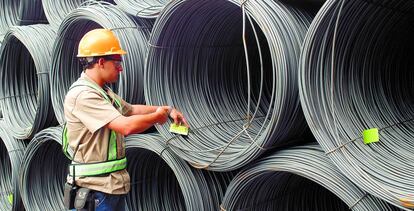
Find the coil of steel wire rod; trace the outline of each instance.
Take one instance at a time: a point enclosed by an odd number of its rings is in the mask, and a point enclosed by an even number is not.
[[[132,15],[144,18],[156,18],[159,14],[160,12],[170,0],[114,0],[117,5],[124,11]]]
[[[188,137],[174,136],[168,131],[167,126],[157,128],[164,137],[169,139],[168,143],[174,152],[197,168],[202,168],[218,171],[226,171],[236,169],[251,161],[268,148],[290,144],[294,137],[300,136],[305,131],[306,125],[299,103],[297,84],[297,65],[301,45],[311,18],[306,12],[279,1],[245,1],[241,5],[239,1],[214,0],[210,1],[191,0],[189,1],[174,1],[167,5],[155,23],[150,40],[150,48],[145,75],[145,95],[147,103],[155,105],[166,104],[176,107],[184,113],[192,128]]]
[[[0,121],[2,121],[3,117],[1,103],[0,106]],[[3,35],[0,35],[0,50],[2,45],[3,39]]]
[[[50,24],[55,26],[59,26],[65,16],[73,10],[80,6],[85,2],[91,0],[68,0],[64,1],[46,0],[42,0],[43,9],[46,16]],[[105,0],[105,2],[109,2],[114,3],[113,0]]]
[[[56,37],[56,30],[48,25],[38,24],[39,25],[21,26],[12,26],[5,36],[3,43],[0,50],[0,78],[1,82],[0,89],[0,100],[3,116],[5,122],[11,130],[9,131],[15,138],[22,139],[26,139],[31,137],[43,128],[56,124],[53,109],[50,102],[50,93],[49,74],[51,58],[52,45]]]
[[[377,210],[399,210],[379,199],[368,194],[359,188],[346,177],[340,171],[329,159],[323,152],[319,145],[305,145],[284,150],[270,154],[256,162],[250,164],[244,168],[237,174],[229,185],[222,203],[222,210],[362,210],[366,211]]]
[[[352,0],[350,1],[328,1],[319,12],[311,26],[304,42],[300,68],[300,91],[302,106],[308,123],[319,143],[336,165],[354,182],[360,187],[371,194],[397,206],[410,208],[414,207],[414,155],[414,86],[412,82],[414,78],[414,62],[410,53],[414,48],[413,36],[414,2],[393,0],[389,1],[374,1]],[[373,139],[364,138],[362,133],[370,134],[372,131]]]
[[[70,161],[62,152],[61,142],[62,128],[60,127],[52,127],[41,131],[35,135],[28,145],[22,161],[20,174],[19,185],[23,202],[26,210],[64,210],[63,199],[63,187],[66,181],[67,167]]]
[[[0,1],[0,10],[2,15],[0,17],[0,37],[4,35],[8,30],[10,26],[15,25],[17,25],[19,13],[19,7],[21,0],[2,0],[4,1]]]
[[[26,143],[22,140],[17,140],[7,133],[9,130],[4,123],[0,119],[0,210],[14,210],[19,211],[24,209],[20,195],[20,192],[18,186],[18,180],[20,164],[26,147]]]
[[[43,9],[42,4],[42,0],[18,0],[20,6],[19,7],[18,25],[23,25],[42,24],[47,24],[48,22]]]
[[[103,2],[92,2],[74,10],[66,16],[61,25],[58,32],[58,36],[53,49],[53,54],[51,74],[51,86],[52,102],[55,113],[58,120],[61,125],[64,121],[63,114],[63,103],[65,95],[71,84],[79,77],[82,70],[81,66],[76,56],[79,41],[86,32],[96,28],[107,28],[113,31],[120,41],[121,47],[127,51],[127,54],[123,56],[123,68],[118,85],[113,86],[113,89],[128,102],[133,103],[144,103],[143,82],[143,76],[145,59],[148,49],[147,42],[152,25],[151,21],[140,19],[135,19],[122,11],[113,5]]]
[[[126,144],[127,148],[126,152],[128,160],[128,171],[131,176],[131,191],[126,199],[130,210],[219,210],[219,205],[224,194],[226,186],[232,179],[233,173],[216,173],[193,169],[184,161],[170,151],[162,141],[162,137],[157,134],[140,134],[126,137]]]
[[[217,210],[221,199],[224,194],[226,186],[232,179],[232,173],[214,173],[192,169],[182,160],[169,151],[159,140],[159,135],[150,134],[146,135],[133,135],[128,137],[126,141],[126,154],[128,161],[128,170],[131,176],[131,190],[127,197],[128,210]],[[21,195],[27,210],[63,210],[63,185],[66,180],[67,166],[70,162],[61,151],[61,127],[52,127],[39,132],[31,141],[27,148],[22,165],[20,180]],[[44,159],[51,156],[55,159]],[[46,198],[50,200],[41,200]],[[39,192],[35,190],[43,190]]]

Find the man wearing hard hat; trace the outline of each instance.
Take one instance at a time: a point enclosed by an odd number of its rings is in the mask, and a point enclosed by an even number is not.
[[[85,34],[79,43],[78,56],[85,69],[80,77],[70,88],[65,98],[64,107],[66,122],[62,139],[62,146],[65,153],[72,161],[69,167],[69,173],[65,189],[65,205],[68,209],[103,210],[113,210],[120,211],[125,210],[125,195],[130,191],[130,178],[126,168],[125,145],[124,136],[135,133],[143,132],[155,124],[164,124],[170,116],[176,123],[188,125],[182,113],[169,106],[130,105],[108,88],[106,84],[116,82],[122,69],[122,55],[127,54],[121,48],[118,40],[111,30],[103,29],[95,29]],[[73,151],[72,155],[68,151]]]

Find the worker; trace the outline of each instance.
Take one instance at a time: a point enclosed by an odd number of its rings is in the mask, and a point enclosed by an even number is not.
[[[122,55],[127,53],[121,48],[118,40],[112,31],[105,29],[94,29],[85,34],[79,43],[78,54],[81,63],[85,68],[78,80],[72,84],[65,98],[64,105],[64,111],[66,122],[63,137],[63,147],[65,153],[72,161],[69,167],[69,173],[66,185],[77,187],[77,193],[69,193],[77,199],[71,198],[70,206],[66,204],[68,194],[65,190],[65,207],[73,210],[73,206],[90,208],[94,206],[96,210],[113,210],[120,211],[125,210],[125,197],[130,189],[130,178],[126,168],[125,145],[124,136],[145,131],[155,124],[164,124],[170,116],[176,123],[188,127],[186,120],[181,112],[169,106],[132,105],[126,102],[112,91],[106,85],[117,81],[120,73],[123,69],[122,64]],[[89,204],[83,205],[85,196],[88,197]],[[73,156],[68,153],[68,147],[73,151]]]

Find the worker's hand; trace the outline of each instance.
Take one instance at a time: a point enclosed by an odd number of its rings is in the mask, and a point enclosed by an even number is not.
[[[169,111],[170,111],[169,107],[163,106],[161,106],[157,108],[155,112],[158,116],[157,123],[160,124],[164,124],[168,119]]]
[[[171,114],[169,114],[172,119],[173,119],[175,124],[179,125],[183,125],[187,127],[188,129],[189,127],[189,126],[187,122],[182,113],[177,110],[174,108],[173,108],[170,113]]]

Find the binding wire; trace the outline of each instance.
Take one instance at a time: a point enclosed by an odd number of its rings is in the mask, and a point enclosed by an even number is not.
[[[192,1],[174,1],[167,5],[155,23],[150,40],[150,48],[145,75],[145,96],[148,104],[174,106],[183,112],[191,125],[191,131],[187,137],[173,136],[165,125],[156,127],[164,138],[168,139],[168,144],[175,153],[195,167],[217,171],[227,171],[236,169],[248,163],[269,148],[282,146],[293,143],[294,137],[301,136],[305,130],[306,124],[299,103],[297,84],[297,65],[301,45],[311,18],[304,10],[279,1],[235,1],[215,0],[209,1],[196,0]]]
[[[20,166],[26,146],[26,143],[22,140],[17,140],[10,136],[8,132],[10,130],[4,123],[0,118],[0,121],[0,184],[0,210],[14,210],[18,211],[24,209],[19,190],[18,183],[18,179]]]
[[[359,188],[340,171],[329,159],[323,152],[319,145],[305,145],[272,153],[256,162],[252,163],[244,168],[237,174],[229,185],[223,200],[221,207],[222,210],[323,210],[362,210],[366,211],[377,210],[399,210],[385,202],[368,194]]]
[[[61,141],[62,127],[51,127],[37,133],[28,145],[22,161],[20,173],[19,184],[22,199],[26,210],[52,210],[61,211],[65,210],[63,202],[63,188],[66,181],[67,167],[70,162],[62,152]]]
[[[340,1],[328,1],[319,12],[312,24],[305,40],[301,58],[299,85],[302,105],[307,121],[313,133],[324,150],[345,175],[363,189],[373,195],[399,207],[414,208],[414,156],[414,132],[414,86],[412,82],[414,78],[414,61],[410,54],[414,48],[413,36],[414,5],[412,1],[393,0],[387,1],[342,0]],[[378,127],[380,141],[364,145],[362,131]]]
[[[51,59],[52,44],[56,37],[56,30],[48,25],[41,24],[26,26],[12,26],[5,36],[0,51],[0,78],[1,82],[0,89],[0,104],[4,121],[11,130],[9,131],[15,138],[22,139],[31,138],[36,133],[46,127],[56,124],[56,122],[50,100],[50,93],[49,74]]]
[[[126,50],[127,54],[123,56],[123,70],[120,76],[119,83],[113,86],[113,90],[118,92],[120,96],[128,102],[135,104],[144,102],[143,84],[142,80],[146,54],[148,49],[147,42],[152,25],[151,21],[133,18],[122,11],[113,5],[103,2],[89,2],[69,13],[63,21],[58,32],[58,37],[53,48],[53,53],[51,73],[51,91],[53,107],[57,118],[61,125],[65,122],[63,114],[63,104],[64,98],[70,86],[81,74],[82,68],[76,56],[79,42],[85,33],[96,28],[104,28],[111,29],[120,41],[121,48]]]
[[[224,194],[226,187],[233,177],[233,173],[216,173],[199,170],[191,168],[186,162],[177,156],[163,143],[162,138],[159,134],[140,134],[126,137],[126,153],[128,161],[128,169],[131,179],[131,190],[127,197],[127,202],[129,210],[219,210],[219,205]]]
[[[85,2],[89,1],[91,0],[67,0],[63,1],[47,0],[42,0],[42,3],[43,9],[47,18],[47,19],[51,25],[55,26],[59,26],[66,15],[80,6]],[[104,2],[109,2],[113,3],[113,1],[111,0],[107,0]]]
[[[165,6],[165,5],[171,1],[172,0],[115,0],[116,4],[124,11],[132,15],[144,18],[157,18],[161,11]]]

